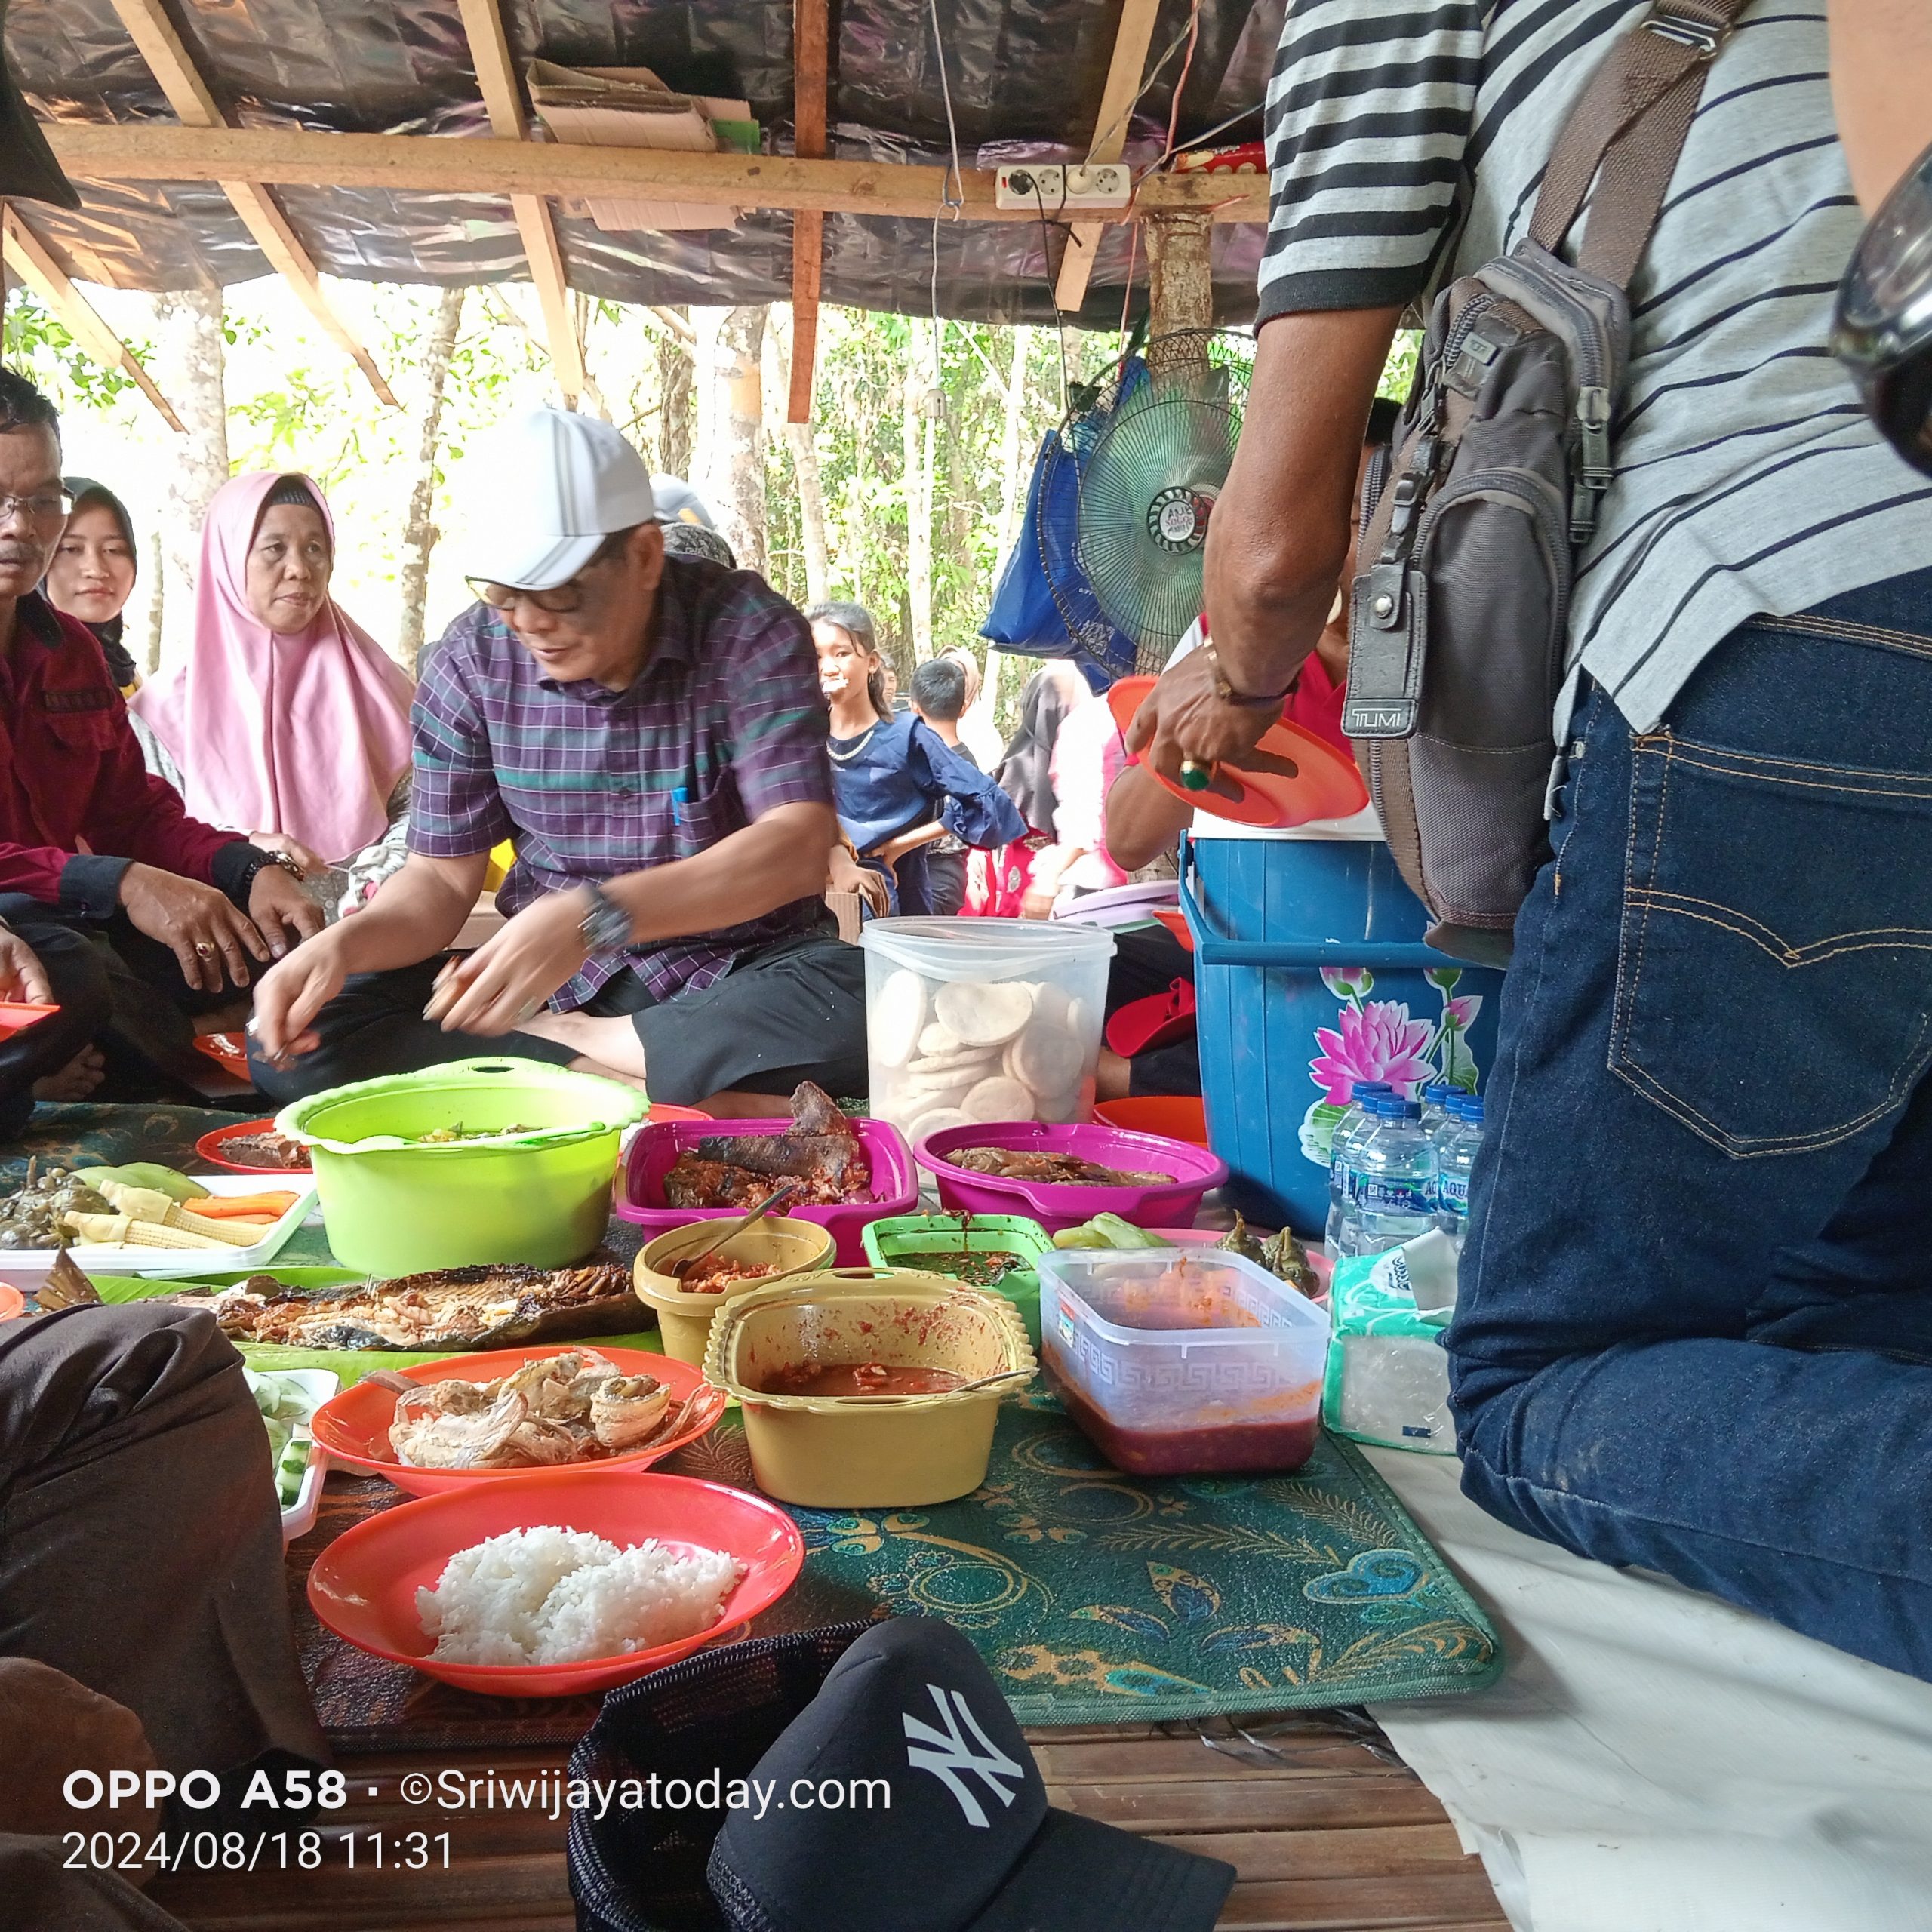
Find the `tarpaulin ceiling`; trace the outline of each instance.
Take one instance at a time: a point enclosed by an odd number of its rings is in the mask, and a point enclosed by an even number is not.
[[[221,112],[236,127],[485,138],[490,131],[457,0],[165,0],[168,14]],[[1118,0],[937,0],[962,165],[989,168],[1005,159],[1082,158],[1093,134],[1115,35]],[[503,23],[518,70],[532,57],[575,66],[647,66],[675,88],[749,99],[772,153],[791,152],[792,0],[503,0]],[[291,185],[275,192],[317,266],[343,278],[451,284],[520,278],[528,269],[507,197]],[[17,204],[78,279],[151,289],[226,285],[272,272],[219,187],[211,183],[82,181],[80,212]],[[834,158],[943,164],[949,143],[929,0],[846,0],[832,9],[827,113]],[[746,211],[732,229],[681,232],[601,232],[577,202],[552,204],[570,285],[594,296],[651,303],[765,302],[791,294],[791,216],[780,211]],[[100,122],[174,122],[168,103],[110,0],[12,0],[5,17],[8,64],[43,119]],[[1050,232],[1034,226],[943,220],[937,225],[937,306],[945,315],[1002,321],[1051,320]],[[1198,33],[1179,110],[1181,140],[1243,114],[1220,140],[1251,139],[1286,0],[1199,0]],[[932,301],[934,224],[926,220],[830,214],[825,222],[823,299],[869,309],[923,313]],[[1231,223],[1214,230],[1217,312],[1229,322],[1251,316],[1260,231]],[[1081,319],[1095,326],[1118,323],[1131,242],[1128,225],[1106,229]],[[1128,158],[1161,151],[1181,61],[1177,51],[1137,108]],[[1188,29],[1190,0],[1164,0],[1153,32],[1150,66]]]

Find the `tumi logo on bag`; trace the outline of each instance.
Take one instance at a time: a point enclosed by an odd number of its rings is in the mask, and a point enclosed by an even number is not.
[[[964,1774],[976,1775],[1002,1806],[1011,1807],[1016,1793],[1001,1781],[1011,1777],[1017,1786],[1025,1780],[1026,1770],[993,1744],[974,1715],[962,1694],[930,1683],[928,1686],[939,1712],[943,1729],[929,1724],[909,1712],[902,1713],[909,1765],[934,1774],[956,1800],[968,1823],[976,1829],[987,1829],[990,1822],[975,1792],[964,1781]],[[979,1748],[976,1750],[962,1732],[962,1724]]]
[[[1409,736],[1415,728],[1417,706],[1410,703],[1384,703],[1362,702],[1345,703],[1342,721],[1343,732],[1352,739]]]

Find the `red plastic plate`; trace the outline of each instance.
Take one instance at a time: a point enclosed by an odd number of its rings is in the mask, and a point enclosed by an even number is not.
[[[1294,777],[1220,765],[1215,775],[1232,783],[1238,795],[1231,798],[1214,791],[1190,792],[1156,773],[1158,781],[1174,796],[1216,817],[1260,829],[1281,829],[1315,820],[1349,817],[1369,804],[1367,789],[1354,761],[1318,736],[1284,718],[1269,728],[1259,741],[1257,749],[1293,761],[1298,768]],[[1124,734],[1156,679],[1143,676],[1119,679],[1109,689],[1107,699],[1117,724]]]

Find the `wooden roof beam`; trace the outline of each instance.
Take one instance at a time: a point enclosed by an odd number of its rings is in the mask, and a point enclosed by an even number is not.
[[[1123,0],[1114,46],[1098,113],[1093,145],[1087,158],[1089,163],[1117,162],[1123,151],[1133,104],[1140,89],[1160,0]],[[1061,312],[1078,312],[1084,301],[1103,227],[1094,221],[1082,220],[1072,224],[1057,278],[1054,300]]]
[[[398,406],[385,377],[361,342],[337,312],[321,286],[317,268],[271,193],[257,180],[238,177],[217,179],[269,263],[285,281],[333,342],[355,361],[380,399],[391,408]],[[186,128],[223,129],[226,122],[158,0],[114,0],[115,8],[176,115]]]
[[[811,420],[823,266],[824,215],[823,211],[801,209],[794,212],[792,300],[793,328],[788,420],[807,424]],[[804,158],[822,158],[826,152],[829,56],[829,0],[795,0],[794,31],[795,106],[795,155]]]
[[[448,137],[313,132],[307,130],[191,129],[160,125],[53,122],[44,128],[55,155],[71,177],[131,181],[244,179],[272,183],[438,192],[658,197],[743,208],[806,209],[928,220],[943,208],[949,171],[943,166]],[[1206,212],[1215,223],[1266,221],[1266,178],[1199,172],[1147,177],[1129,208],[1096,213],[1094,221],[1140,220],[1162,213]],[[998,209],[992,171],[966,171],[961,184],[962,219],[1038,225],[1036,208]]]
[[[574,406],[585,384],[583,352],[571,312],[566,273],[549,203],[541,192],[525,192],[512,193],[512,211],[533,281],[537,289],[548,346],[558,386]],[[527,132],[521,98],[497,0],[460,0],[460,14],[482,97],[497,143],[527,143]]]
[[[9,267],[41,296],[75,340],[97,363],[119,369],[139,386],[146,398],[176,432],[186,434],[184,425],[134,355],[84,297],[39,238],[26,224],[14,207],[7,205],[0,214],[0,245]]]

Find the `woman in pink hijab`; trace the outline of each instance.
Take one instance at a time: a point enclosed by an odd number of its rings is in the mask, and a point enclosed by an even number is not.
[[[406,814],[413,684],[399,666],[329,597],[335,550],[334,525],[320,488],[307,476],[261,471],[232,478],[211,500],[203,532],[193,646],[184,664],[145,686],[131,703],[176,763],[189,812],[289,857],[306,874],[318,864],[332,876],[321,895],[331,900],[383,873],[391,832]]]

